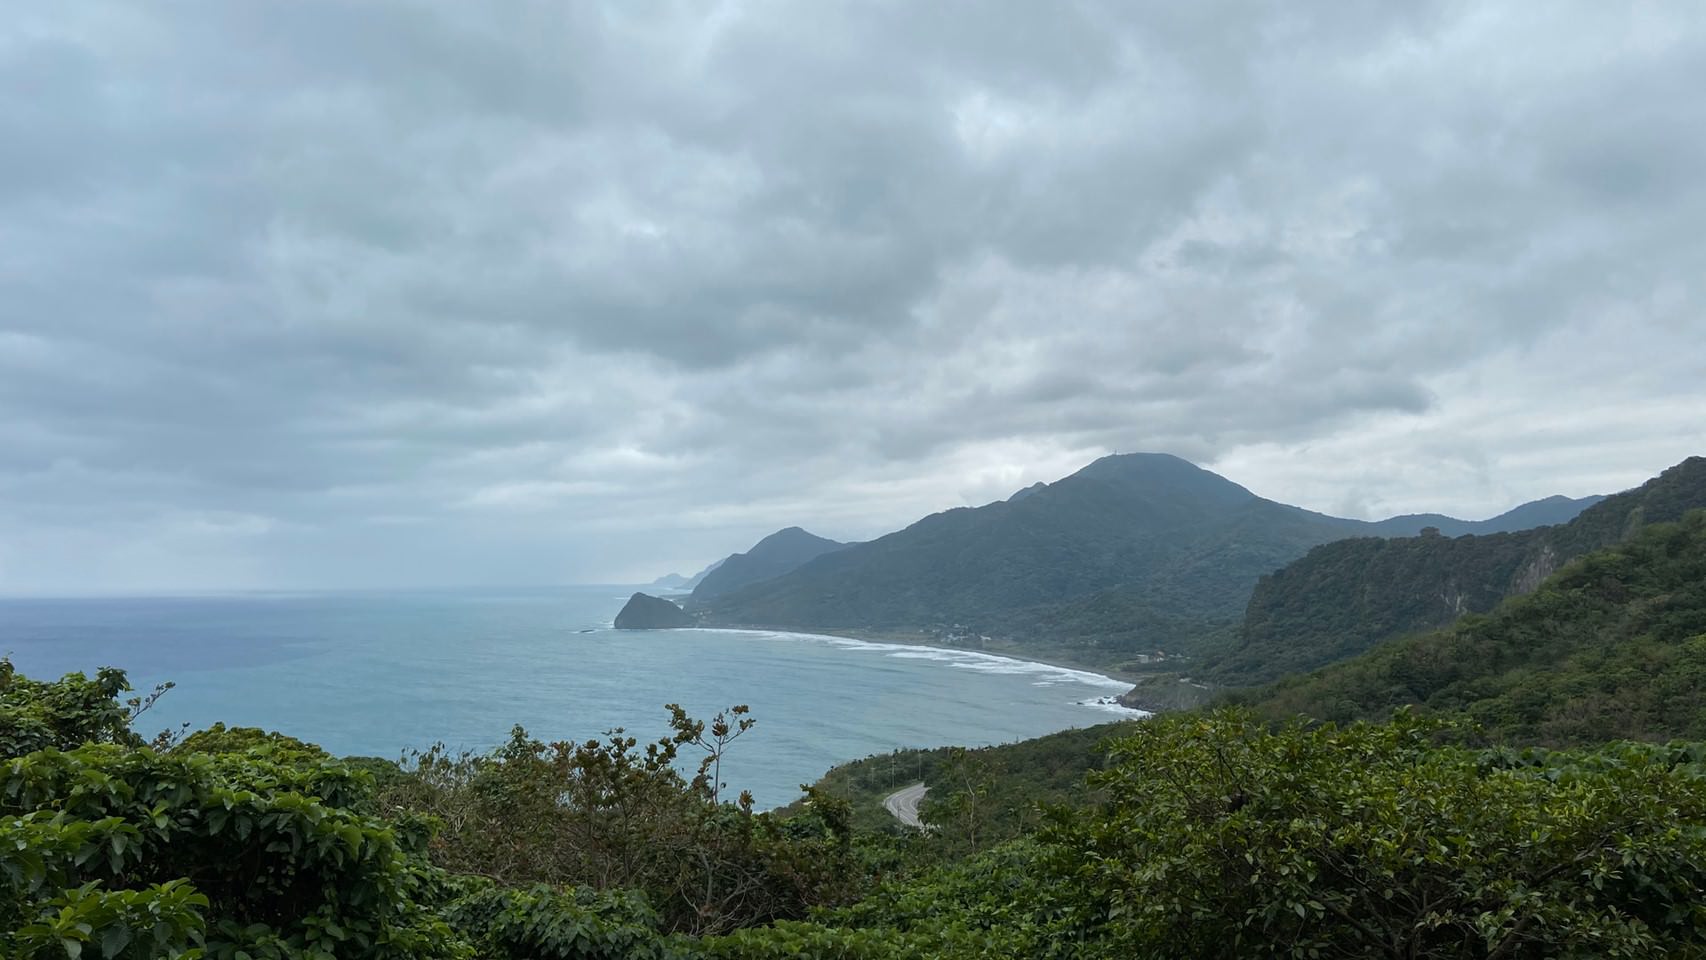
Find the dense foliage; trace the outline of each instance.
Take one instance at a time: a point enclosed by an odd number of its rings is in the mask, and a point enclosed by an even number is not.
[[[1636,489],[1600,500],[1566,524],[1497,535],[1452,537],[1430,536],[1389,540],[1362,538],[1326,543],[1256,584],[1234,643],[1223,654],[1207,650],[1194,675],[1228,687],[1267,683],[1289,673],[1311,670],[1360,654],[1383,640],[1444,627],[1468,613],[1487,613],[1509,596],[1527,593],[1568,560],[1621,542],[1645,524],[1676,521],[1691,509],[1706,508],[1706,458],[1692,457]]]
[[[18,674],[9,659],[0,657],[0,757],[17,756],[41,749],[72,749],[85,743],[117,743],[140,746],[142,739],[131,730],[131,722],[153,698],[119,699],[131,689],[122,670],[107,668],[99,670],[93,680],[80,673],[70,674],[56,682],[41,682]]]
[[[148,957],[186,953],[204,944],[209,957],[345,956],[392,957],[456,956],[448,928],[421,902],[433,879],[422,859],[410,856],[424,837],[417,825],[389,823],[359,809],[365,781],[336,763],[302,767],[284,766],[257,758],[154,751],[91,743],[71,751],[48,749],[8,760],[0,771],[0,863],[9,891],[0,904],[0,928],[16,931],[9,947],[23,956],[81,952],[76,945],[91,945],[103,956]]]
[[[763,814],[721,799],[726,753],[752,722],[742,709],[702,722],[672,709],[673,737],[643,746],[617,732],[589,743],[542,744],[520,731],[492,755],[451,755],[435,747],[400,765],[343,762],[286,735],[216,726],[161,752],[110,724],[89,728],[106,741],[7,756],[0,770],[0,954],[7,957],[440,958],[874,958],[1366,956],[1700,956],[1706,929],[1706,788],[1702,747],[1614,745],[1591,751],[1521,753],[1473,746],[1477,734],[1406,715],[1388,723],[1273,729],[1241,714],[1184,715],[1080,731],[1007,747],[913,755],[932,788],[932,832],[892,838],[854,835],[847,803],[829,795],[902,758],[873,758],[827,779],[793,815]],[[105,716],[80,675],[40,684],[11,674],[6,733],[75,727],[72,716]],[[674,761],[699,750],[697,775],[679,773]],[[103,681],[122,714],[122,674]]]
[[[1406,714],[1380,724],[1272,728],[1247,715],[1223,712],[1146,720],[1114,743],[1113,763],[1091,777],[1099,802],[1055,815],[1038,834],[884,885],[857,904],[820,914],[814,921],[739,933],[713,946],[719,956],[1164,958],[1323,957],[1706,957],[1706,746],[1615,744],[1591,751],[1525,752],[1472,746],[1476,734]]]
[[[803,916],[814,906],[846,900],[858,884],[845,803],[816,798],[808,813],[785,820],[752,811],[749,797],[723,802],[722,761],[729,746],[753,725],[743,706],[701,722],[672,707],[673,737],[642,749],[617,731],[604,741],[545,745],[519,731],[494,755],[450,757],[436,747],[405,767],[372,760],[343,761],[287,735],[214,725],[165,750],[146,745],[126,725],[149,698],[119,699],[129,688],[120,670],[47,682],[24,678],[0,659],[0,957],[404,958],[693,956],[698,949],[672,931],[700,934]],[[703,751],[697,776],[684,777],[671,764],[680,750]]]
[[[1706,511],[1695,511],[1679,523],[1650,525],[1621,546],[1586,556],[1559,573],[1530,595],[1510,599],[1487,617],[1471,617],[1445,631],[1391,642],[1358,658],[1236,697],[1275,719],[1299,713],[1328,720],[1379,716],[1402,704],[1468,714],[1502,740],[1546,744],[1590,743],[1609,738],[1653,739],[1706,737]]]
[[[1589,753],[1524,753],[1478,750],[1437,742],[1452,731],[1407,715],[1385,724],[1274,730],[1236,713],[1146,722],[1120,745],[1111,769],[1092,778],[1110,795],[1102,809],[1080,814],[1051,835],[1063,867],[1107,918],[1102,938],[1106,955],[1142,957],[1410,957],[1699,956],[1706,936],[1706,749],[1619,744]]]
[[[445,826],[431,843],[433,861],[454,872],[483,875],[509,886],[548,884],[638,891],[655,908],[664,929],[700,934],[804,915],[808,908],[848,898],[857,884],[846,803],[825,797],[809,797],[802,814],[788,819],[753,812],[748,795],[733,804],[719,802],[716,774],[724,748],[742,729],[744,709],[701,725],[675,709],[676,736],[643,746],[618,730],[601,740],[544,744],[517,728],[507,743],[490,755],[450,755],[439,746],[413,757],[405,773],[380,794],[386,808],[430,814]],[[674,767],[679,749],[705,744],[701,774],[689,782]]]
[[[1450,538],[1430,535],[1411,538],[1357,538],[1326,544],[1256,583],[1233,648],[1200,664],[1198,674],[1206,680],[1226,686],[1248,686],[1353,657],[1384,639],[1446,626],[1464,614],[1488,612],[1506,597],[1520,570],[1533,562],[1532,554],[1541,531]]]
[[[1092,798],[1085,775],[1103,766],[1106,741],[1129,730],[1135,721],[1124,721],[1062,731],[1024,741],[972,749],[953,747],[899,750],[837,765],[814,785],[814,793],[847,800],[856,829],[873,832],[905,832],[881,804],[886,795],[912,783],[923,782],[930,788],[920,814],[934,828],[927,838],[934,856],[951,855],[975,846],[981,848],[1028,834],[1041,824],[1041,808],[1052,805],[1082,805]]]

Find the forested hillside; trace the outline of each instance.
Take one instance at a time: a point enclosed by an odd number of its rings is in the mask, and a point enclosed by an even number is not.
[[[789,574],[713,600],[703,607],[710,622],[813,628],[886,628],[962,624],[985,632],[1002,630],[1014,612],[1034,620],[1046,610],[1116,589],[1138,598],[1144,615],[1190,622],[1236,616],[1255,577],[1314,544],[1342,536],[1356,524],[1264,500],[1235,484],[1172,456],[1137,454],[1104,458],[1067,478],[1011,500],[936,514],[888,536],[817,558]],[[1095,608],[1072,622],[1091,624],[1082,631],[1119,633],[1118,625],[1094,623]],[[1079,629],[1062,622],[1065,633]]]
[[[789,527],[766,536],[746,552],[730,555],[702,574],[691,595],[693,602],[701,603],[720,595],[782,575],[821,555],[845,548],[846,544],[814,535],[798,527]]]
[[[925,782],[930,792],[921,808],[922,817],[953,843],[986,846],[1033,831],[1040,822],[1039,804],[1083,804],[1091,797],[1085,775],[1103,767],[1106,741],[1131,733],[1135,719],[1067,730],[1020,742],[975,748],[947,747],[899,750],[837,765],[813,785],[817,792],[849,802],[855,826],[874,831],[903,832],[881,803],[886,796],[909,783]]]
[[[1159,590],[1154,603],[1166,610],[1221,605],[1222,582],[1238,575],[1225,564],[1213,571],[1216,548],[1257,554],[1256,567],[1338,533],[1342,523],[1325,516],[1290,524],[1292,511],[1174,457],[1130,455],[1106,458],[1023,498],[931,515],[894,534],[816,559],[787,575],[710,602],[705,611],[719,621],[785,626],[884,627],[960,622],[980,626],[998,614],[1095,593],[1131,581],[1153,581]],[[1236,534],[1254,528],[1263,534],[1245,547],[1232,541]],[[1190,564],[1211,578],[1181,575],[1180,564]],[[1273,517],[1288,519],[1282,529],[1268,531]]]
[[[1677,523],[1649,525],[1624,544],[1580,558],[1528,595],[1510,598],[1487,616],[1469,616],[1447,630],[1395,640],[1351,660],[1233,698],[1275,719],[1298,714],[1333,720],[1385,716],[1395,707],[1413,705],[1434,712],[1466,715],[1503,743],[1573,744],[1620,738],[1655,740],[1706,737],[1706,512],[1694,511]]]
[[[1310,547],[1362,533],[1414,533],[1433,518],[1463,528],[1498,528],[1572,515],[1587,501],[1547,498],[1486,521],[1466,522],[1420,514],[1373,523],[1331,517],[1261,498],[1227,479],[1166,454],[1130,454],[1106,457],[1055,483],[1033,485],[1004,501],[931,515],[896,533],[815,558],[782,575],[714,596],[710,577],[694,597],[704,622],[728,626],[909,631],[957,642],[977,641],[992,650],[1066,659],[1102,668],[1144,670],[1159,660],[1218,653],[1233,645],[1252,588],[1260,576],[1299,557]]]
[[[1694,457],[1672,467],[1636,489],[1602,499],[1565,525],[1484,536],[1451,537],[1435,535],[1394,539],[1359,538],[1327,543],[1256,583],[1234,642],[1223,654],[1211,651],[1193,671],[1195,677],[1230,687],[1268,682],[1288,673],[1309,670],[1356,655],[1384,639],[1441,627],[1468,613],[1486,613],[1508,596],[1525,593],[1570,559],[1619,542],[1647,523],[1678,520],[1689,509],[1706,507],[1706,458]]]

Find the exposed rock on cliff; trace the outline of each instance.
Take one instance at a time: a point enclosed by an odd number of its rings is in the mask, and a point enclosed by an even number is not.
[[[1159,674],[1140,679],[1131,690],[1116,699],[1120,705],[1153,713],[1193,709],[1207,703],[1215,693],[1211,688],[1172,674]]]

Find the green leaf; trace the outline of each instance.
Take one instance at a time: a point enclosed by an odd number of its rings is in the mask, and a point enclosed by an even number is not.
[[[132,940],[132,934],[130,928],[125,923],[116,923],[106,928],[101,938],[101,949],[104,957],[108,958],[117,957]]]

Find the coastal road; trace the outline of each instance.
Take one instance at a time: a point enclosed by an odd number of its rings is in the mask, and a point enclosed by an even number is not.
[[[886,797],[883,803],[888,812],[903,823],[914,828],[924,829],[918,815],[918,807],[928,788],[922,783],[915,783],[893,793]]]

